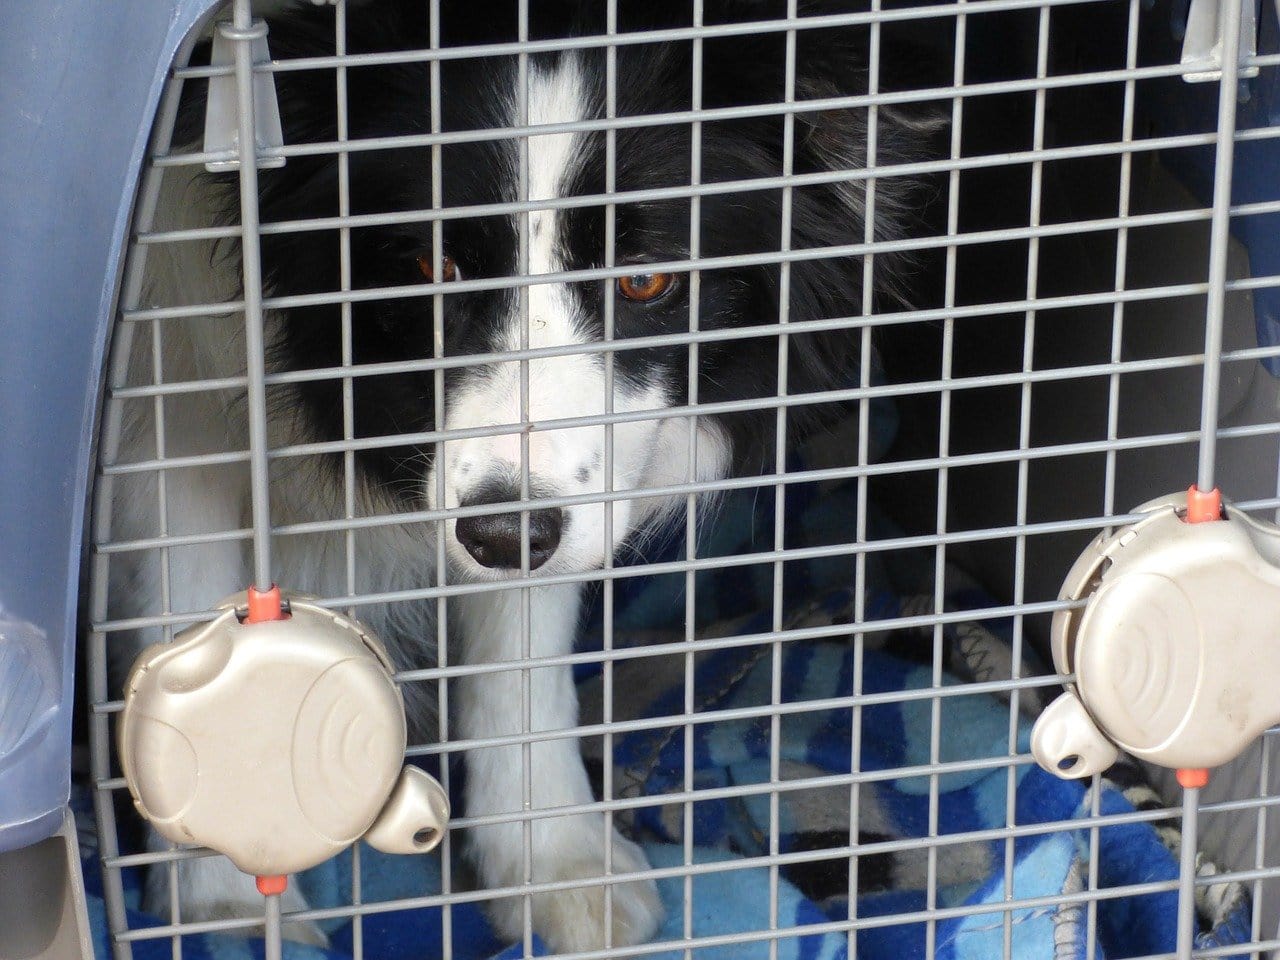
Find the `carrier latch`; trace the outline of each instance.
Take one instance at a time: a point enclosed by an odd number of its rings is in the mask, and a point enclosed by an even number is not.
[[[1092,541],[1069,572],[1059,599],[1086,603],[1054,615],[1051,637],[1056,670],[1074,676],[1074,683],[1042,713],[1033,730],[1030,749],[1041,766],[1062,777],[1084,777],[1103,771],[1116,760],[1120,748],[1141,759],[1179,770],[1187,785],[1197,785],[1206,770],[1229,761],[1280,717],[1275,678],[1280,677],[1280,528],[1256,520],[1213,496],[1194,493],[1189,506],[1187,493],[1165,497],[1137,508],[1143,519]]]
[[[362,838],[387,853],[429,852],[441,841],[449,816],[449,802],[443,788],[423,770],[403,764],[407,735],[403,701],[382,644],[360,623],[297,597],[284,600],[273,590],[229,597],[217,619],[185,629],[170,642],[153,645],[140,655],[129,676],[118,734],[122,768],[136,806],[163,836],[175,842],[207,846],[225,855],[241,870],[260,877],[278,877],[314,866]]]

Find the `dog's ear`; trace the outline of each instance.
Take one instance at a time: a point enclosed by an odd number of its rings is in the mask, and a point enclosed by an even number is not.
[[[856,220],[862,220],[866,193],[864,170],[906,163],[931,155],[946,125],[946,114],[926,101],[868,109],[868,94],[935,87],[943,58],[928,51],[946,39],[932,36],[937,27],[922,28],[914,21],[874,26],[865,0],[799,0],[794,21],[789,21],[786,0],[707,0],[705,20],[709,24],[735,24],[756,28],[730,37],[709,39],[704,54],[704,102],[707,107],[735,104],[783,105],[788,96],[796,104],[791,139],[793,169],[797,174],[847,171],[854,175],[833,188],[834,197]],[[889,239],[899,218],[894,215],[920,178],[877,177],[877,208],[887,215],[877,218],[876,238]],[[780,110],[768,138],[780,161],[784,147]],[[794,78],[788,91],[788,26],[794,26]],[[868,68],[873,30],[878,48],[877,73],[873,84]],[[875,144],[874,164],[869,164],[871,142]]]
[[[920,175],[894,175],[894,169],[935,155],[945,124],[929,103],[905,107],[877,103],[872,111],[868,94],[930,88],[936,84],[925,72],[912,69],[924,59],[901,41],[911,41],[907,31],[885,23],[873,28],[868,4],[859,0],[798,0],[797,23],[788,24],[786,0],[707,0],[707,21],[760,26],[730,38],[708,40],[704,53],[706,106],[757,104],[765,108],[795,102],[789,138],[782,108],[740,121],[735,132],[766,154],[773,176],[783,171],[783,158],[789,151],[795,175],[813,175],[791,189],[790,246],[796,250],[836,250],[865,242],[897,239],[913,233],[923,205]],[[876,253],[868,274],[864,258],[834,252],[828,256],[802,258],[791,262],[788,313],[794,322],[858,317],[866,310],[868,292],[874,302],[905,302],[910,271],[901,254]],[[871,359],[861,355],[860,331],[853,320],[841,328],[790,334],[788,390],[815,395],[858,384],[859,368]],[[793,407],[792,420],[802,432],[843,411],[839,404],[815,403]],[[788,85],[788,26],[794,26],[794,82]],[[878,49],[878,70],[873,82],[868,67],[873,29]],[[868,230],[869,200],[874,196],[874,213]],[[816,18],[820,26],[806,26],[803,21]]]

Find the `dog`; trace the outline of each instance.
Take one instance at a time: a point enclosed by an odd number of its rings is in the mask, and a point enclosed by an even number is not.
[[[840,411],[821,394],[856,382],[865,303],[894,292],[895,257],[884,253],[866,265],[856,246],[903,235],[917,183],[889,176],[875,183],[873,229],[867,230],[867,108],[840,100],[867,92],[865,23],[797,29],[789,52],[781,0],[706,0],[705,23],[727,29],[694,45],[687,5],[618,0],[613,62],[601,44],[605,5],[553,0],[531,4],[527,35],[537,48],[522,59],[508,46],[521,36],[515,3],[442,0],[436,26],[424,0],[381,0],[354,7],[345,26],[348,52],[382,54],[429,49],[434,27],[444,54],[438,61],[392,56],[345,66],[348,153],[301,151],[258,176],[269,400],[270,480],[274,579],[285,588],[326,597],[391,596],[357,609],[403,670],[432,668],[447,637],[449,663],[492,664],[566,655],[573,647],[585,582],[615,555],[683,515],[687,497],[645,492],[774,469],[780,394],[790,396],[785,435],[794,440]],[[202,611],[252,581],[247,541],[225,534],[251,525],[247,445],[243,313],[215,308],[242,298],[241,251],[235,239],[207,236],[148,246],[143,303],[216,306],[160,322],[133,342],[134,382],[217,381],[208,388],[171,394],[127,409],[120,461],[179,460],[177,467],[119,478],[113,498],[116,537],[189,536],[202,542],[123,556],[112,563],[113,615],[140,615],[163,592],[172,611]],[[525,825],[513,817],[470,829],[465,848],[481,888],[509,891],[490,908],[498,933],[516,938],[523,928],[522,883],[583,882],[531,897],[532,926],[553,949],[570,952],[647,941],[663,914],[651,879],[615,882],[606,912],[606,848],[612,875],[647,870],[640,846],[605,827],[573,736],[578,707],[569,667],[553,666],[512,670],[462,675],[449,683],[449,739],[476,741],[544,731],[550,739],[467,749],[464,804],[469,819],[520,812],[526,787],[538,817]],[[330,144],[339,138],[337,70],[324,63],[273,74],[286,145]],[[166,170],[157,208],[157,230],[238,224],[237,179],[189,165]],[[219,857],[181,860],[183,919],[261,915],[253,884]],[[334,11],[300,5],[268,20],[272,57],[284,62],[335,55]],[[874,122],[877,166],[918,158],[925,125],[906,112],[880,106]],[[206,82],[186,80],[173,151],[199,150]],[[437,695],[423,682],[404,684],[415,738],[438,738]],[[466,587],[444,604],[394,595],[442,583]],[[857,11],[848,4],[802,0],[801,17]],[[122,663],[159,633],[141,631],[118,652]],[[346,276],[350,306],[306,298],[340,290]],[[318,942],[320,931],[295,922],[286,935]],[[163,904],[163,870],[153,870],[150,900]],[[347,520],[347,529],[307,531],[306,523]],[[778,107],[789,93],[801,108],[786,120]],[[432,207],[447,209],[435,248]],[[179,458],[213,453],[216,461],[183,466]],[[306,908],[291,885],[285,910]],[[609,135],[600,121],[611,111],[620,125]]]

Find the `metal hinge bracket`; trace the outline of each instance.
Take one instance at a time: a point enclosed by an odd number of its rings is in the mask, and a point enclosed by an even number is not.
[[[1227,6],[1221,0],[1190,0],[1181,58],[1181,66],[1193,68],[1182,75],[1186,82],[1205,82],[1218,81],[1222,74],[1224,38],[1223,12]],[[1257,0],[1242,0],[1238,61],[1240,65],[1238,76],[1242,79],[1257,77],[1260,68],[1249,63],[1257,53],[1258,18]],[[1275,1],[1280,11],[1280,0]]]
[[[211,172],[226,172],[239,170],[239,155],[238,97],[235,73],[223,73],[209,78],[203,147],[204,152],[233,155],[225,159],[207,161],[204,166]],[[285,165],[285,157],[273,154],[283,146],[283,133],[273,73],[255,69],[253,79],[253,104],[255,127],[255,154],[258,168],[278,168]],[[238,41],[225,36],[222,29],[214,29],[211,51],[211,67],[230,66],[234,65],[234,46]],[[264,27],[261,34],[252,38],[252,60],[255,65],[270,63],[270,56]]]

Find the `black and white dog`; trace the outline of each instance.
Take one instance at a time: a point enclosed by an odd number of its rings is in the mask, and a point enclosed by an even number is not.
[[[597,44],[529,55],[523,96],[517,55],[499,47],[518,38],[515,0],[442,0],[441,46],[491,45],[484,52],[440,60],[440,126],[451,135],[440,151],[444,246],[433,250],[430,216],[369,217],[432,209],[433,168],[430,144],[357,146],[342,173],[334,150],[292,156],[283,168],[259,172],[265,292],[274,299],[337,291],[345,268],[354,289],[383,292],[354,302],[346,324],[338,304],[300,305],[268,311],[269,367],[286,381],[271,388],[269,426],[273,448],[357,438],[354,491],[344,485],[345,454],[326,450],[275,460],[270,481],[274,524],[304,523],[357,517],[495,504],[494,512],[428,523],[358,525],[350,540],[340,531],[275,537],[273,573],[284,588],[331,597],[419,588],[440,582],[436,538],[444,538],[448,582],[528,584],[528,652],[535,659],[569,652],[580,613],[581,583],[538,584],[545,575],[585,574],[682,508],[683,498],[644,497],[643,490],[757,470],[774,462],[775,394],[814,395],[855,380],[865,278],[887,290],[894,262],[881,255],[870,273],[846,247],[865,242],[866,182],[830,174],[866,168],[868,112],[837,99],[866,92],[866,24],[796,30],[794,96],[805,107],[786,122],[777,108],[787,90],[787,33],[775,24],[704,40],[698,94],[710,115],[693,127],[695,51],[687,33],[635,42],[627,35],[689,27],[689,4],[618,0],[615,113],[625,120],[672,111],[676,116],[616,130],[615,263],[630,272],[613,280],[565,276],[607,265],[605,204],[559,202],[606,193],[606,133],[588,123],[606,116],[606,51]],[[646,869],[642,850],[581,808],[593,798],[575,738],[560,736],[530,746],[532,805],[541,811],[572,804],[579,812],[532,821],[532,881],[586,881],[579,888],[533,895],[533,927],[553,948],[569,951],[640,942],[655,933],[661,907],[651,880],[613,885],[611,930],[605,926],[605,848],[617,875]],[[124,460],[245,450],[243,317],[210,313],[164,323],[160,345],[138,337],[133,375],[147,382],[160,365],[164,382],[221,378],[222,389],[168,396],[161,431],[149,401],[128,412]],[[244,541],[212,538],[206,544],[169,550],[166,571],[154,552],[114,566],[117,613],[128,614],[129,597],[155,597],[166,580],[172,610],[202,610],[251,581]],[[345,68],[351,141],[431,133],[431,64],[395,57]],[[228,241],[187,240],[149,248],[148,303],[215,303],[240,299],[240,250]],[[250,522],[247,467],[221,462],[166,472],[167,533],[239,531]],[[522,590],[461,595],[449,607],[450,662],[500,663],[524,656]],[[516,670],[468,675],[450,686],[451,738],[477,740],[521,733],[521,673]],[[324,64],[274,75],[287,145],[338,140],[336,69]],[[166,173],[156,224],[161,230],[239,222],[235,179],[182,166]],[[432,32],[426,0],[381,0],[352,9],[345,42],[350,53],[427,50]],[[522,809],[522,746],[505,745],[467,751],[465,813],[475,818]],[[217,857],[181,862],[183,919],[260,912],[253,884]],[[402,602],[359,609],[405,669],[436,663],[436,603]],[[471,830],[467,848],[482,887],[519,887],[525,880],[523,826],[513,819]],[[271,54],[280,61],[334,54],[334,12],[302,6],[270,20]],[[570,669],[547,666],[529,674],[532,731],[564,731],[578,722]],[[604,33],[604,4],[539,0],[531,5],[530,39],[582,38]],[[116,486],[117,537],[156,535],[157,479],[143,474]],[[926,125],[881,107],[874,130],[879,166],[918,156]],[[910,181],[884,177],[874,189],[875,239],[898,237],[912,201]],[[719,25],[785,19],[783,0],[706,0],[705,23]],[[344,383],[339,368],[432,358],[474,358],[446,369],[442,399],[431,369],[358,371]],[[702,332],[763,330],[699,343],[693,367],[688,344],[628,346],[630,339],[689,331],[692,314]],[[178,130],[194,146],[203,117],[203,83],[189,80]],[[693,379],[698,404],[759,400],[755,409],[689,416],[663,415],[690,402]],[[638,496],[605,504],[538,507],[537,498],[600,494],[608,488]],[[519,502],[523,455],[531,494],[525,580],[520,512],[495,506]],[[510,937],[522,928],[521,898],[497,900],[492,919]],[[613,302],[612,400],[607,399],[605,354],[580,348],[603,341],[607,302]],[[788,413],[792,436],[822,420],[817,396]],[[417,736],[434,737],[434,697],[414,701]],[[802,16],[852,12],[854,5],[802,0]],[[337,225],[341,185],[349,199],[349,259]],[[491,208],[521,200],[522,180],[529,200],[552,205],[529,213]],[[434,341],[433,294],[443,292],[443,344]],[[616,412],[608,455],[605,428],[578,420]],[[432,430],[463,431],[436,458]],[[522,125],[521,107],[531,131],[525,152],[505,129]],[[709,183],[695,222],[686,187]],[[270,224],[331,218],[307,230],[272,229]],[[520,290],[501,281],[522,275],[549,278]],[[785,202],[778,180],[788,169],[799,177]],[[694,256],[706,259],[696,277],[676,265]],[[777,251],[799,251],[785,279]],[[776,325],[783,313],[792,326],[782,348]],[[528,347],[526,374],[509,353]]]

